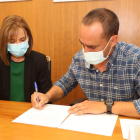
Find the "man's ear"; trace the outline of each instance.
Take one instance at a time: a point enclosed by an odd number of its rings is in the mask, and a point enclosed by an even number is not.
[[[118,40],[118,35],[114,35],[112,38],[111,43],[111,47],[113,47],[117,44]]]

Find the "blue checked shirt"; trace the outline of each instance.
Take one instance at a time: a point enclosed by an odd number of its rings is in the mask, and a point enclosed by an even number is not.
[[[60,87],[64,92],[65,97],[72,89],[76,88],[77,84],[79,84],[87,98],[90,100],[97,101],[102,101],[108,99],[112,99],[115,101],[133,101],[134,104],[139,114],[140,114],[140,99],[136,98],[137,94],[138,95],[140,96],[140,48],[132,44],[130,44],[123,42],[118,42],[114,48],[114,50],[108,62],[107,63],[107,69],[102,73],[86,62],[83,55],[83,51],[81,50],[74,56],[71,64],[66,74],[60,78],[61,79],[53,84],[56,85]]]

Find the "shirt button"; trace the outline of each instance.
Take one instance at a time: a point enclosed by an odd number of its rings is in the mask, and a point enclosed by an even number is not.
[[[116,86],[114,86],[114,89],[118,89],[118,87]]]
[[[101,88],[103,85],[104,84],[100,84]]]

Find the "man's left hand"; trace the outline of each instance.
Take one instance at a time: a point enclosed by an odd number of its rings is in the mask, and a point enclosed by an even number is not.
[[[86,113],[93,114],[101,114],[105,112],[106,112],[106,104],[105,106],[104,102],[92,101],[86,100],[80,103],[78,103],[72,106],[68,111],[69,113],[77,115],[88,114]]]

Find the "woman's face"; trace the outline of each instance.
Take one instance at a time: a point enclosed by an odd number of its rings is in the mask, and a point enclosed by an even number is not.
[[[9,31],[8,40],[8,44],[18,44],[26,41],[27,39],[27,34],[22,28],[18,28],[16,32],[15,36],[11,36],[11,34]]]

